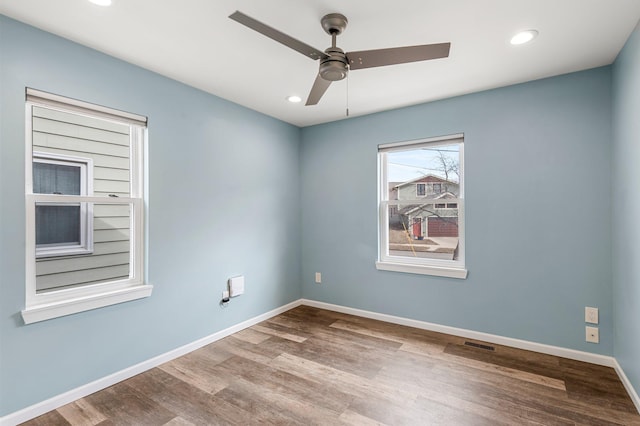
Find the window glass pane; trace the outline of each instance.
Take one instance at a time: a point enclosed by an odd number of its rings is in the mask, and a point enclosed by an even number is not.
[[[439,209],[434,209],[432,204],[411,204],[400,206],[389,206],[389,241],[388,252],[390,256],[395,256],[427,259],[458,260],[458,209],[446,209],[446,212]]]
[[[460,145],[456,143],[449,145],[424,145],[417,147],[408,146],[406,150],[394,150],[385,153],[387,176],[387,182],[382,183],[389,189],[387,200],[397,200],[397,205],[388,205],[388,247],[382,249],[391,257],[411,258],[419,261],[427,259],[440,260],[458,260],[459,253],[458,208],[458,199],[461,195],[460,180]]]
[[[81,244],[81,238],[80,219],[81,209],[79,205],[64,206],[56,205],[36,204],[36,246],[49,245],[77,245]]]
[[[61,154],[66,156],[87,158],[93,160],[92,175],[93,196],[108,196],[112,194],[121,197],[130,197],[131,165],[131,130],[129,125],[76,114],[70,112],[58,111],[41,107],[33,107],[33,140],[32,144],[34,152],[48,152],[52,149]],[[45,183],[42,191],[36,191],[36,179],[34,170],[34,193],[53,193],[50,183]],[[68,141],[71,137],[78,144],[70,148]],[[72,194],[69,192],[57,191],[66,194]]]
[[[81,166],[64,165],[38,162],[33,162],[33,193],[53,194],[76,195],[81,195]]]
[[[460,150],[458,144],[429,147],[424,147],[391,152],[387,153],[387,176],[389,187],[397,188],[397,199],[410,199],[416,195],[424,195],[419,192],[424,190],[427,197],[435,194],[450,193],[455,197],[459,196],[460,166]],[[396,199],[391,197],[388,199]]]
[[[132,207],[128,202],[120,204],[95,204],[88,210],[93,212],[93,253],[78,255],[39,258],[36,262],[36,291],[40,293],[59,289],[120,280],[129,278],[131,273],[130,255],[131,247],[130,226]]]

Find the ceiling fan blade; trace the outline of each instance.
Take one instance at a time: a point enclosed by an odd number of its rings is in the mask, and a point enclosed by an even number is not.
[[[449,57],[450,43],[434,44],[402,47],[350,52],[346,53],[350,69],[352,70],[398,64],[420,61]]]
[[[325,53],[269,26],[246,15],[239,11],[237,11],[229,16],[229,18],[270,38],[292,49],[297,51],[314,60],[327,57]]]
[[[332,81],[325,80],[318,74],[316,78],[312,88],[305,105],[307,106],[312,105],[316,105],[319,101],[330,85]]]

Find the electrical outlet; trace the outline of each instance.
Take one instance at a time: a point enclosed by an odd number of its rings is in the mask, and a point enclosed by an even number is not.
[[[585,322],[594,324],[598,324],[599,322],[598,308],[590,307],[585,307]]]
[[[321,273],[320,272],[316,272],[315,275],[315,282],[317,283],[321,283],[322,281],[321,277]]]
[[[592,343],[599,343],[599,331],[598,327],[596,327],[586,326],[586,341]]]

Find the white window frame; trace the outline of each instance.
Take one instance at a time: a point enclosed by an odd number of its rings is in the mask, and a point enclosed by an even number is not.
[[[427,184],[425,183],[416,183],[416,197],[426,197],[428,193],[427,186]],[[423,194],[420,194],[420,192],[418,189],[420,184],[423,188]]]
[[[379,228],[378,232],[379,250],[376,268],[380,270],[440,276],[453,278],[466,279],[468,272],[465,265],[464,198],[464,134],[456,134],[446,136],[378,145],[378,218]],[[416,196],[415,200],[389,200],[387,160],[387,153],[397,151],[403,151],[415,149],[424,146],[434,147],[457,144],[459,148],[460,164],[459,163],[460,173],[459,194],[458,198],[451,198],[446,201],[458,204],[458,258],[454,260],[431,259],[405,256],[389,255],[389,218],[388,213],[390,204],[400,207],[407,204],[433,204],[437,201]]]
[[[26,93],[26,146],[25,165],[26,261],[25,308],[22,312],[23,321],[27,324],[151,296],[153,286],[145,282],[144,253],[144,154],[147,138],[146,117],[120,111],[27,88]],[[128,124],[130,128],[131,141],[130,148],[130,197],[106,197],[66,195],[34,194],[32,164],[34,156],[32,138],[32,111],[34,107],[40,107]],[[71,203],[126,204],[130,205],[130,273],[128,278],[101,283],[36,292],[36,281],[35,203]]]
[[[80,244],[48,245],[36,245],[36,258],[88,254],[93,253],[93,204],[84,202],[70,205],[80,205]],[[90,158],[72,156],[33,151],[33,162],[49,164],[55,164],[80,168],[81,184],[80,195],[87,196],[93,196],[93,160]],[[65,203],[46,203],[50,205],[66,206],[71,204]]]

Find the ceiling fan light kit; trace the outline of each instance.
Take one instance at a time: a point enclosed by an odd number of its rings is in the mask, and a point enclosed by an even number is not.
[[[312,59],[320,61],[319,70],[305,105],[316,105],[333,81],[340,81],[347,77],[349,70],[353,70],[449,57],[450,43],[444,43],[350,52],[346,53],[336,45],[336,39],[346,28],[348,21],[344,15],[337,13],[326,14],[321,20],[321,26],[332,38],[331,46],[323,52],[246,15],[241,12],[237,11],[228,17]]]

